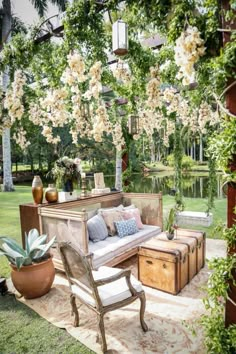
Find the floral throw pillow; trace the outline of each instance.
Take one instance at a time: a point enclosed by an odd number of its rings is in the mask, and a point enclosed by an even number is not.
[[[135,218],[132,218],[128,220],[119,221],[115,222],[115,225],[117,230],[118,236],[122,238],[123,237],[134,234],[135,233],[139,231],[138,227],[137,226]]]
[[[123,219],[127,220],[133,218],[135,218],[137,225],[138,228],[141,229],[144,227],[142,222],[141,220],[140,213],[138,208],[134,208],[136,209],[132,209],[123,211],[122,212]]]
[[[100,213],[104,220],[108,230],[108,234],[111,236],[113,236],[116,234],[116,230],[114,222],[120,221],[123,220],[122,216],[121,211],[115,210],[111,210],[107,211],[101,211]]]

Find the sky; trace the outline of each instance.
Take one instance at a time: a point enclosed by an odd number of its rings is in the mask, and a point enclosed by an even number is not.
[[[25,24],[29,25],[36,24],[39,22],[39,18],[30,0],[13,0],[11,1],[12,5],[12,13],[21,19]],[[49,4],[48,9],[47,17],[58,14],[58,11],[56,6]]]

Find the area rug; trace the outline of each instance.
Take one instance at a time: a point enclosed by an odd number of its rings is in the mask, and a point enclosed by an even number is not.
[[[149,328],[148,332],[144,333],[141,328],[139,321],[139,301],[118,310],[108,313],[105,317],[105,325],[107,344],[110,353],[129,353],[186,354],[205,354],[203,332],[198,323],[197,320],[205,311],[202,300],[205,294],[202,288],[206,283],[210,273],[206,265],[177,296],[171,295],[148,287],[144,287],[147,299],[145,315],[145,320]],[[101,348],[98,342],[96,317],[92,311],[83,306],[80,309],[80,327],[74,329],[69,299],[69,290],[68,283],[63,275],[57,274],[51,291],[46,295],[40,298],[31,300],[16,297],[23,303],[31,308],[44,318],[58,327],[66,329],[69,334],[97,353],[101,353]],[[225,256],[226,252],[225,242],[221,240],[215,240],[207,239],[207,259],[217,256]],[[130,264],[133,273],[137,272],[135,264]],[[196,335],[191,332],[194,327]]]

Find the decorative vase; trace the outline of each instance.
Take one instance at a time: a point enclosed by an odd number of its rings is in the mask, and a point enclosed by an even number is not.
[[[166,232],[166,236],[168,240],[172,240],[174,237],[174,233],[172,233]]]
[[[34,204],[41,204],[43,199],[43,186],[42,181],[40,177],[40,176],[35,175],[32,184],[32,193],[34,201]]]
[[[52,260],[52,256],[46,260],[42,262],[33,264],[31,265],[23,266],[18,270],[16,266],[11,264],[10,265],[12,269],[11,276],[13,284],[17,291],[27,299],[31,299],[42,296],[49,292],[51,288],[55,275],[55,269]]]
[[[53,185],[55,184],[49,184],[45,191],[45,198],[48,203],[50,203],[57,202],[58,198],[58,192],[55,186]]]
[[[64,184],[63,187],[63,191],[66,192],[73,192],[73,183],[72,179],[67,179]]]

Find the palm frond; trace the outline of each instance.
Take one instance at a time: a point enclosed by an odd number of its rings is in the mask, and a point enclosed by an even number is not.
[[[13,35],[18,33],[21,32],[25,33],[26,35],[27,31],[26,27],[24,23],[20,18],[16,16],[12,16],[12,32],[11,32]]]
[[[34,7],[38,13],[40,17],[43,17],[45,14],[47,10],[48,6],[48,0],[31,0],[31,2]]]
[[[50,0],[51,3],[58,6],[58,9],[61,11],[65,11],[66,6],[66,2],[68,1],[64,0]]]

